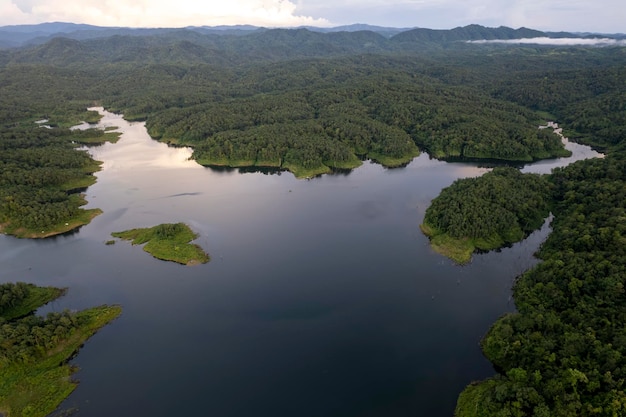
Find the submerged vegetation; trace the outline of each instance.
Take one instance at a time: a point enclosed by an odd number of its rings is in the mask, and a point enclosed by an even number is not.
[[[40,288],[30,284],[16,283],[0,284],[0,412],[9,417],[43,417],[53,412],[58,406],[76,387],[76,383],[70,379],[75,370],[66,363],[89,337],[120,314],[122,309],[118,306],[102,306],[78,312],[49,313],[45,318],[32,314],[35,309],[63,294],[64,290],[53,288]]]
[[[145,244],[143,249],[154,257],[162,260],[175,262],[186,265],[195,265],[201,263],[207,263],[210,258],[199,245],[189,243],[198,237],[188,226],[183,223],[176,223],[174,224],[162,224],[149,228],[132,229],[124,232],[113,232],[112,236],[131,241],[133,245],[140,245]]]

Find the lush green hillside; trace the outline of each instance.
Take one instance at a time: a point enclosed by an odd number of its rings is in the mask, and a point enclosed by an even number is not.
[[[145,120],[150,134],[161,141],[194,146],[194,158],[206,165],[269,166],[307,176],[358,165],[363,157],[391,166],[404,164],[422,150],[439,159],[470,160],[528,161],[566,154],[558,137],[536,127],[548,120],[558,120],[570,138],[606,148],[609,158],[579,163],[553,174],[548,180],[500,170],[482,180],[462,182],[453,187],[466,193],[465,199],[443,193],[441,199],[459,210],[432,210],[424,224],[449,234],[462,229],[479,242],[510,242],[532,229],[546,213],[544,189],[552,189],[553,232],[541,251],[543,262],[516,281],[515,298],[519,312],[497,322],[482,343],[486,354],[502,373],[485,383],[471,386],[459,399],[458,416],[624,415],[624,276],[624,136],[626,132],[626,48],[471,45],[459,40],[491,36],[535,36],[532,31],[515,34],[504,28],[488,33],[482,27],[467,27],[443,34],[420,30],[389,39],[369,32],[326,34],[300,30],[277,30],[225,36],[189,31],[103,37],[82,41],[59,38],[35,47],[0,51],[0,221],[5,233],[22,234],[55,231],[87,222],[77,190],[91,183],[97,164],[71,143],[92,140],[93,132],[80,137],[63,129],[78,121],[95,117],[84,110],[96,102],[133,120]],[[46,118],[53,129],[38,128],[34,122]],[[480,217],[471,210],[484,207]]]
[[[543,262],[523,275],[515,284],[514,293],[518,313],[507,315],[494,324],[482,342],[483,351],[501,373],[492,379],[469,386],[460,397],[456,413],[458,417],[479,416],[620,416],[626,414],[626,333],[624,325],[626,318],[626,185],[626,154],[617,153],[605,159],[578,162],[553,174],[551,180],[556,186],[556,203],[553,231],[539,253]]]
[[[426,210],[424,221],[420,227],[424,233],[430,237],[432,248],[462,264],[470,261],[472,253],[476,250],[493,250],[521,240],[532,231],[540,227],[549,213],[549,203],[551,199],[551,187],[546,177],[535,174],[521,174],[516,168],[497,168],[481,177],[456,180],[450,187],[445,188]]]

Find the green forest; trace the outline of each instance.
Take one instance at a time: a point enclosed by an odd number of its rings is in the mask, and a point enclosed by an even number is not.
[[[121,313],[120,306],[101,306],[78,312],[65,311],[49,313],[44,317],[34,314],[36,309],[62,295],[65,290],[56,288],[40,287],[22,282],[0,284],[0,412],[9,417],[29,416],[34,417],[43,417],[53,412],[58,406],[76,387],[76,382],[70,378],[75,370],[66,363],[90,336]]]
[[[472,248],[486,249],[517,241],[542,223],[548,212],[553,212],[552,233],[537,255],[543,261],[515,281],[514,295],[517,311],[497,321],[482,341],[483,350],[498,372],[492,379],[470,385],[460,396],[456,416],[626,416],[625,380],[626,350],[625,246],[626,202],[626,48],[561,47],[466,44],[460,30],[447,42],[437,33],[410,32],[388,39],[366,32],[322,34],[301,30],[264,31],[250,36],[224,37],[179,31],[157,36],[118,36],[80,41],[58,37],[40,45],[0,51],[0,231],[23,237],[43,237],[70,230],[88,222],[98,212],[82,210],[81,190],[94,182],[98,164],[78,145],[112,139],[106,133],[69,131],[69,127],[83,120],[95,123],[98,116],[84,109],[96,104],[123,114],[129,120],[144,121],[152,138],[174,145],[192,146],[194,159],[204,165],[273,167],[304,178],[359,165],[366,158],[390,167],[403,166],[421,151],[440,159],[509,164],[567,155],[558,136],[540,126],[551,120],[559,122],[570,139],[599,148],[608,155],[603,159],[579,162],[546,176],[521,175],[513,168],[500,168],[480,179],[459,181],[441,194],[427,213],[422,227],[436,239],[472,240]],[[31,317],[25,327],[40,326]],[[34,122],[47,120],[48,129]]]
[[[551,197],[551,185],[545,177],[537,174],[521,174],[517,169],[510,167],[498,167],[480,177],[456,180],[450,187],[445,188],[427,209],[421,229],[431,240],[431,244],[436,251],[448,256],[461,264],[469,262],[472,254],[475,250],[493,250],[521,240],[529,233],[539,228],[549,213]]]
[[[625,375],[626,365],[626,297],[624,289],[626,276],[626,155],[621,151],[615,150],[605,159],[581,161],[554,172],[549,179],[554,186],[553,231],[538,253],[543,262],[518,278],[514,286],[514,296],[518,312],[507,315],[496,322],[482,341],[483,352],[499,371],[498,376],[467,388],[460,397],[457,409],[457,416],[618,416],[626,414]]]

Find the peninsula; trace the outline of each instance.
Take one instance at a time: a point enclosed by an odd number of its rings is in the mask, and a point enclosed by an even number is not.
[[[76,369],[67,363],[89,337],[120,314],[122,307],[105,305],[77,312],[68,311],[49,313],[45,318],[32,314],[36,309],[64,294],[65,290],[51,287],[45,288],[19,282],[0,284],[0,343],[0,414],[10,417],[28,416],[33,417],[43,417],[53,412],[59,405],[75,388],[77,383],[70,378]]]

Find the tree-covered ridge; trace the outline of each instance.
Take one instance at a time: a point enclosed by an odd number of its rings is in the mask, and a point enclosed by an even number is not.
[[[196,148],[194,158],[205,165],[256,166],[269,166],[305,172],[326,172],[332,168],[354,167],[358,158],[365,156],[391,166],[400,165],[411,160],[422,146],[437,158],[486,159],[521,161],[568,155],[559,138],[548,131],[537,131],[540,115],[514,104],[495,99],[478,89],[451,87],[431,77],[417,73],[415,67],[402,60],[397,68],[382,64],[371,56],[356,62],[352,59],[292,62],[288,64],[273,64],[245,71],[240,78],[231,81],[230,89],[238,93],[227,99],[215,97],[213,101],[163,108],[147,118],[147,128],[153,137],[167,142],[187,144]],[[130,110],[134,115],[142,111]]]
[[[85,210],[80,207],[86,203],[79,192],[96,181],[92,174],[99,169],[99,164],[91,159],[85,151],[76,151],[74,139],[79,140],[87,134],[63,129],[50,129],[34,126],[21,128],[5,129],[0,132],[0,228],[3,232],[23,237],[44,237],[64,232],[86,223],[94,216],[98,214],[99,210]]]
[[[498,368],[501,375],[467,388],[459,399],[457,416],[620,416],[626,414],[626,291],[626,159],[622,153],[603,159],[582,161],[555,172],[551,179],[556,188],[557,201],[552,233],[540,250],[541,263],[518,279],[514,287],[514,295],[518,312],[504,317],[495,324],[482,342],[484,353]]]
[[[583,136],[594,126],[605,126],[613,141],[619,132],[622,85],[619,80],[625,57],[620,49],[559,48],[555,54],[550,49],[491,46],[479,47],[460,44],[451,49],[355,54],[345,51],[337,56],[319,55],[307,59],[294,53],[292,59],[266,57],[261,61],[246,53],[254,44],[240,38],[231,52],[216,48],[209,63],[185,57],[185,52],[205,53],[197,48],[198,34],[179,33],[175,36],[179,43],[168,43],[159,38],[127,41],[120,37],[82,43],[78,49],[59,41],[21,51],[4,51],[0,66],[0,135],[30,136],[34,120],[48,119],[51,126],[64,128],[95,116],[84,110],[97,102],[111,111],[122,112],[128,120],[145,120],[152,136],[171,143],[185,143],[195,148],[194,156],[200,163],[237,166],[265,166],[287,169],[302,177],[357,166],[362,158],[370,158],[390,167],[404,164],[417,154],[419,147],[437,158],[470,159],[530,160],[566,154],[557,135],[535,129],[551,116],[536,111],[551,112],[561,120],[569,116],[563,109],[566,104],[588,100],[581,109],[605,109],[608,113],[586,110],[588,128],[580,126],[581,132],[566,132],[571,139]],[[29,195],[35,196],[36,207],[15,211],[33,227],[26,236],[46,236],[53,231],[68,230],[88,222],[90,215],[74,210],[81,201],[73,194],[71,204],[58,204],[67,197],[41,186],[34,193],[9,192],[23,209]],[[309,39],[310,34],[283,30],[263,37],[268,45],[302,37]],[[88,57],[99,54],[106,45],[122,55],[105,63]],[[54,145],[54,153],[63,153],[60,162],[77,150]],[[70,187],[82,188],[90,178],[83,176]],[[0,210],[5,233],[16,233],[6,226],[6,213]],[[50,215],[36,216],[41,209],[50,202]],[[528,95],[541,97],[536,106],[523,98]],[[52,178],[69,174],[52,166]],[[77,222],[63,220],[69,212],[80,216]],[[88,53],[77,62],[71,60],[76,51]],[[75,141],[101,140],[97,137],[77,137]],[[591,78],[589,83],[569,82]],[[594,95],[598,90],[613,96]],[[152,59],[135,60],[136,55]],[[573,100],[558,101],[560,96]]]
[[[606,147],[620,143],[626,134],[626,86],[624,82],[626,78],[626,68],[618,60],[623,59],[626,52],[622,49],[612,49],[614,62],[607,61],[607,66],[578,69],[563,69],[559,70],[548,68],[530,73],[523,77],[517,77],[506,84],[499,85],[494,91],[495,95],[504,99],[513,101],[530,108],[549,112],[554,115],[569,129],[568,136],[572,139],[595,146]]]
[[[45,237],[69,231],[88,223],[100,210],[82,210],[85,201],[79,193],[96,180],[92,173],[99,170],[99,164],[85,152],[77,149],[81,142],[97,143],[107,140],[116,140],[116,134],[92,129],[85,131],[70,131],[69,127],[82,121],[95,122],[99,119],[99,114],[85,110],[92,102],[79,95],[94,81],[84,72],[49,66],[39,66],[0,68],[0,169],[0,232],[23,237]],[[47,122],[38,124],[34,122],[43,120]]]
[[[606,159],[581,161],[554,172],[549,179],[554,184],[553,231],[540,250],[541,263],[518,279],[514,287],[514,295],[518,313],[508,315],[496,322],[482,342],[483,350],[499,371],[497,377],[469,386],[460,396],[456,412],[457,416],[626,416],[625,374],[626,364],[626,301],[624,288],[626,276],[626,153],[624,131],[626,124],[624,99],[625,90],[623,65],[610,65],[602,68],[537,71],[535,75],[518,79],[497,92],[535,109],[550,111],[564,121],[574,139],[605,148],[609,155]],[[624,52],[616,48],[614,56],[621,57]]]
[[[176,262],[185,265],[196,265],[202,263],[206,263],[210,260],[209,256],[199,245],[190,243],[198,237],[185,223],[165,223],[153,227],[133,229],[121,232],[113,232],[112,236],[131,241],[132,245],[144,245],[143,249],[157,259]]]
[[[551,190],[550,184],[545,177],[537,174],[521,174],[517,169],[500,167],[477,178],[458,179],[450,186],[442,190],[439,196],[434,199],[426,211],[421,230],[430,237],[433,249],[452,258],[459,263],[468,263],[474,250],[489,250],[499,248],[505,245],[522,240],[526,235],[540,227],[549,213]]]
[[[35,309],[64,293],[62,289],[36,287],[30,284],[18,283],[7,283],[0,286],[0,410],[8,417],[43,417],[54,411],[57,407],[76,387],[76,383],[71,380],[72,369],[66,362],[92,334],[119,315],[122,310],[117,306],[102,306],[78,312],[67,311],[50,313],[45,317],[32,314]]]
[[[407,29],[382,27],[360,24],[329,28],[270,29],[251,26],[216,27],[156,28],[100,27],[88,25],[75,25],[70,23],[56,22],[37,25],[0,26],[0,49],[20,46],[44,44],[63,37],[62,42],[91,40],[96,42],[113,38],[128,43],[134,43],[135,47],[140,50],[136,41],[140,40],[145,44],[156,39],[162,43],[175,40],[194,41],[208,50],[229,51],[236,52],[253,50],[255,57],[278,56],[304,55],[340,53],[355,53],[403,50],[431,45],[447,45],[472,40],[495,39],[514,39],[540,37],[562,37],[576,38],[591,36],[564,32],[553,33],[524,28],[514,29],[502,26],[495,28],[473,24],[448,30],[436,30],[423,28]],[[602,37],[613,37],[617,38],[621,36],[603,34]],[[104,53],[104,59],[111,60],[112,56]],[[196,59],[201,59],[201,55],[196,55]]]

